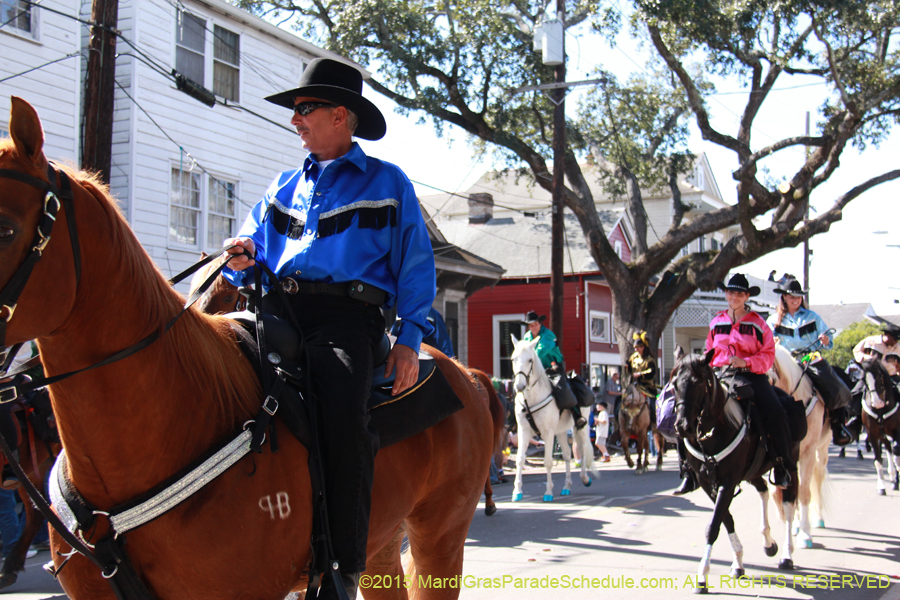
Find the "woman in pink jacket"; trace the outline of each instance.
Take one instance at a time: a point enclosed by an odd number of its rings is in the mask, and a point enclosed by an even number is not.
[[[757,286],[750,286],[745,276],[741,274],[734,274],[726,285],[720,281],[717,286],[724,291],[729,308],[715,315],[710,324],[705,348],[714,352],[711,363],[713,367],[726,367],[738,372],[748,380],[754,392],[752,401],[757,407],[769,436],[767,448],[774,461],[773,482],[776,486],[787,487],[796,475],[796,466],[791,455],[791,437],[785,412],[775,390],[769,382],[766,373],[774,364],[775,347],[772,331],[765,320],[747,307],[746,302],[761,291]],[[679,495],[697,488],[692,476],[687,477],[675,494]]]

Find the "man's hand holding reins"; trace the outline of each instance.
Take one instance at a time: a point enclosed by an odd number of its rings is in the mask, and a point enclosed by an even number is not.
[[[223,246],[235,246],[228,250],[228,253],[233,256],[228,263],[228,267],[235,271],[241,271],[255,264],[255,260],[247,256],[244,252],[248,252],[251,256],[255,256],[255,245],[252,239],[243,237],[226,239]]]
[[[414,384],[418,376],[419,365],[418,360],[418,355],[411,347],[396,343],[388,356],[385,368],[385,377],[389,377],[396,367],[396,373],[395,382],[392,389],[392,395],[395,396],[406,390]]]

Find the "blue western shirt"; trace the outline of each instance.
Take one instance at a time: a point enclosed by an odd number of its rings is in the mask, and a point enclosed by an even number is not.
[[[773,329],[774,335],[780,339],[780,344],[790,351],[800,350],[808,347],[812,350],[820,349],[815,343],[819,336],[827,331],[828,327],[817,313],[800,306],[794,315],[786,311],[779,327],[775,325],[776,314],[771,315],[766,322]],[[823,345],[822,349],[829,350],[833,348],[833,340],[830,336],[828,345]]]
[[[303,281],[335,283],[359,280],[387,291],[386,309],[396,304],[402,323],[397,342],[417,351],[424,336],[433,332],[427,316],[436,295],[435,267],[433,251],[414,189],[399,167],[367,156],[354,141],[351,150],[322,169],[313,155],[308,156],[301,169],[282,172],[277,176],[263,197],[252,209],[237,237],[251,237],[256,247],[256,260],[266,264],[280,279],[291,276]],[[236,272],[225,268],[225,277],[237,286],[252,282],[252,269]],[[266,289],[273,283],[265,280]]]

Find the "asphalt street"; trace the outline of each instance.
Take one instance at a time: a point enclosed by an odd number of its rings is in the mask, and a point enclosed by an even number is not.
[[[662,471],[636,476],[619,457],[599,466],[600,476],[587,489],[575,478],[572,495],[543,503],[544,473],[530,458],[525,477],[524,501],[511,503],[512,482],[495,486],[498,513],[487,518],[480,504],[469,531],[463,579],[440,584],[461,586],[460,597],[469,600],[508,598],[516,600],[586,598],[653,600],[690,596],[703,549],[705,530],[712,513],[712,502],[699,491],[680,498],[670,495],[678,483],[674,452],[669,451]],[[744,547],[744,561],[748,579],[739,584],[727,578],[731,563],[731,547],[723,529],[713,550],[710,596],[779,599],[808,598],[870,600],[900,600],[900,492],[888,491],[885,497],[876,496],[873,459],[839,458],[833,449],[829,466],[830,502],[824,529],[814,529],[814,548],[794,548],[794,571],[778,571],[778,558],[764,555],[760,527],[759,495],[746,483],[733,505],[737,533]],[[50,558],[46,551],[27,561],[27,570],[3,595],[12,600],[65,599],[57,583],[39,567]],[[781,546],[783,526],[773,508],[770,512],[773,535]],[[557,495],[564,479],[561,462],[554,470]]]

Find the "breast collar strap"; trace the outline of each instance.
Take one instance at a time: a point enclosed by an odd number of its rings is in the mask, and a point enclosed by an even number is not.
[[[14,315],[18,300],[43,252],[50,240],[51,234],[60,205],[64,206],[71,240],[76,273],[76,291],[80,282],[81,262],[71,185],[68,176],[62,171],[57,171],[48,164],[48,182],[18,171],[7,169],[0,169],[0,178],[12,179],[44,191],[43,210],[28,255],[0,293],[0,312],[3,316],[0,320],[0,348],[6,348],[6,327]],[[57,174],[61,183],[61,188],[56,186]]]

